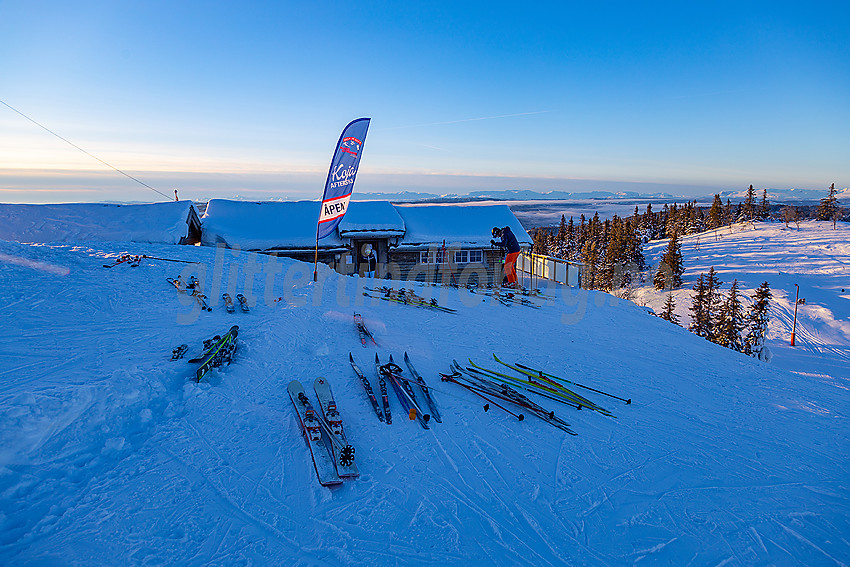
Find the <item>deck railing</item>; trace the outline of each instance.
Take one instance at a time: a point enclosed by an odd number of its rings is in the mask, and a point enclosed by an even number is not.
[[[559,258],[538,254],[523,251],[517,259],[517,268],[518,276],[521,272],[523,278],[539,279],[554,282],[573,287],[581,287],[582,264],[567,261]],[[536,286],[532,282],[532,288]]]

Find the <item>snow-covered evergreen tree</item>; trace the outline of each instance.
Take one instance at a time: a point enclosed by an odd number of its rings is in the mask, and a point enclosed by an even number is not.
[[[765,343],[769,320],[769,302],[772,296],[768,282],[764,281],[752,296],[753,303],[748,314],[748,331],[743,342],[743,352],[760,360],[769,361],[771,357],[771,353]]]
[[[680,325],[679,317],[675,312],[675,301],[671,291],[668,295],[668,296],[662,311],[659,315],[659,317],[677,325]]]
[[[756,211],[755,198],[755,192],[752,183],[747,190],[747,195],[742,207],[741,216],[738,221],[751,221],[754,219]]]
[[[565,259],[571,261],[575,261],[577,257],[576,248],[576,229],[572,215],[566,229]]]
[[[600,257],[597,244],[593,239],[587,239],[581,251],[581,259],[584,266],[582,274],[582,287],[586,289],[596,289],[598,285]]]
[[[553,250],[554,256],[564,259],[567,259],[567,228],[565,216],[562,214],[558,230],[554,240]]]
[[[721,283],[713,266],[711,266],[705,280],[706,286],[706,299],[707,311],[706,315],[709,327],[706,338],[715,343],[717,335],[719,324],[722,301],[722,296],[720,292]]]
[[[695,293],[690,310],[692,314],[692,320],[689,330],[711,341],[716,342],[721,301],[719,288],[722,283],[717,276],[716,272],[712,266],[707,274],[701,274],[693,289]]]
[[[670,240],[654,278],[653,282],[656,289],[673,289],[681,286],[684,269],[680,243],[679,244],[678,234],[674,232]]]
[[[769,219],[770,215],[770,204],[768,200],[767,193],[767,188],[763,189],[763,193],[761,202],[759,206],[758,217],[761,220],[765,220]]]
[[[707,316],[707,308],[706,291],[705,274],[700,274],[699,278],[692,288],[695,292],[692,298],[692,304],[689,310],[691,314],[691,321],[688,330],[699,336],[708,337],[711,322]]]
[[[713,203],[709,211],[708,220],[705,227],[710,230],[719,228],[724,224],[723,221],[724,214],[722,201],[719,194],[715,194]]]
[[[838,202],[836,195],[835,185],[833,182],[829,188],[829,192],[827,197],[821,200],[817,210],[817,216],[818,220],[833,220],[839,208]]]
[[[742,332],[745,326],[745,316],[743,307],[740,300],[739,287],[737,279],[735,279],[727,296],[720,309],[717,326],[714,333],[714,342],[731,349],[739,352],[743,351],[744,346]]]
[[[537,254],[547,255],[551,255],[550,244],[551,239],[549,230],[543,228],[539,228],[531,234],[533,242],[533,252]]]

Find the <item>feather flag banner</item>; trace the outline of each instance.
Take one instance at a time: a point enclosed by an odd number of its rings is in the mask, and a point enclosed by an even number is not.
[[[333,157],[328,175],[324,192],[317,230],[317,240],[325,237],[333,233],[347,211],[362,153],[366,135],[371,118],[360,118],[349,123],[342,132]]]

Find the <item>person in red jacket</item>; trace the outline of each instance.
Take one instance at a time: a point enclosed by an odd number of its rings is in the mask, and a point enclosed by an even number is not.
[[[495,226],[492,230],[492,237],[491,244],[497,246],[506,250],[505,264],[504,268],[508,283],[508,287],[517,287],[516,262],[521,249],[516,237],[508,227],[499,228]],[[495,238],[501,239],[497,242]]]

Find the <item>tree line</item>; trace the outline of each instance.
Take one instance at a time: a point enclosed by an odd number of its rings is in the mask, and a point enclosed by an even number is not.
[[[775,213],[780,212],[786,223],[806,218],[837,221],[848,214],[840,207],[833,182],[827,195],[816,208],[785,206],[781,208],[771,205],[765,188],[759,197],[753,186],[749,186],[745,198],[734,205],[729,198],[724,203],[719,194],[715,195],[711,207],[699,206],[696,201],[670,205],[666,204],[656,212],[649,203],[642,214],[636,205],[633,215],[624,218],[614,215],[612,219],[601,221],[597,212],[589,220],[582,214],[577,223],[572,216],[568,222],[563,214],[558,227],[540,227],[529,231],[534,243],[534,252],[577,263],[583,264],[582,288],[610,291],[631,285],[648,266],[641,246],[650,240],[670,239],[671,243],[662,261],[662,273],[652,278],[657,289],[680,287],[683,269],[678,244],[673,242],[682,236],[716,229],[738,222],[751,222],[763,220],[777,220]]]

